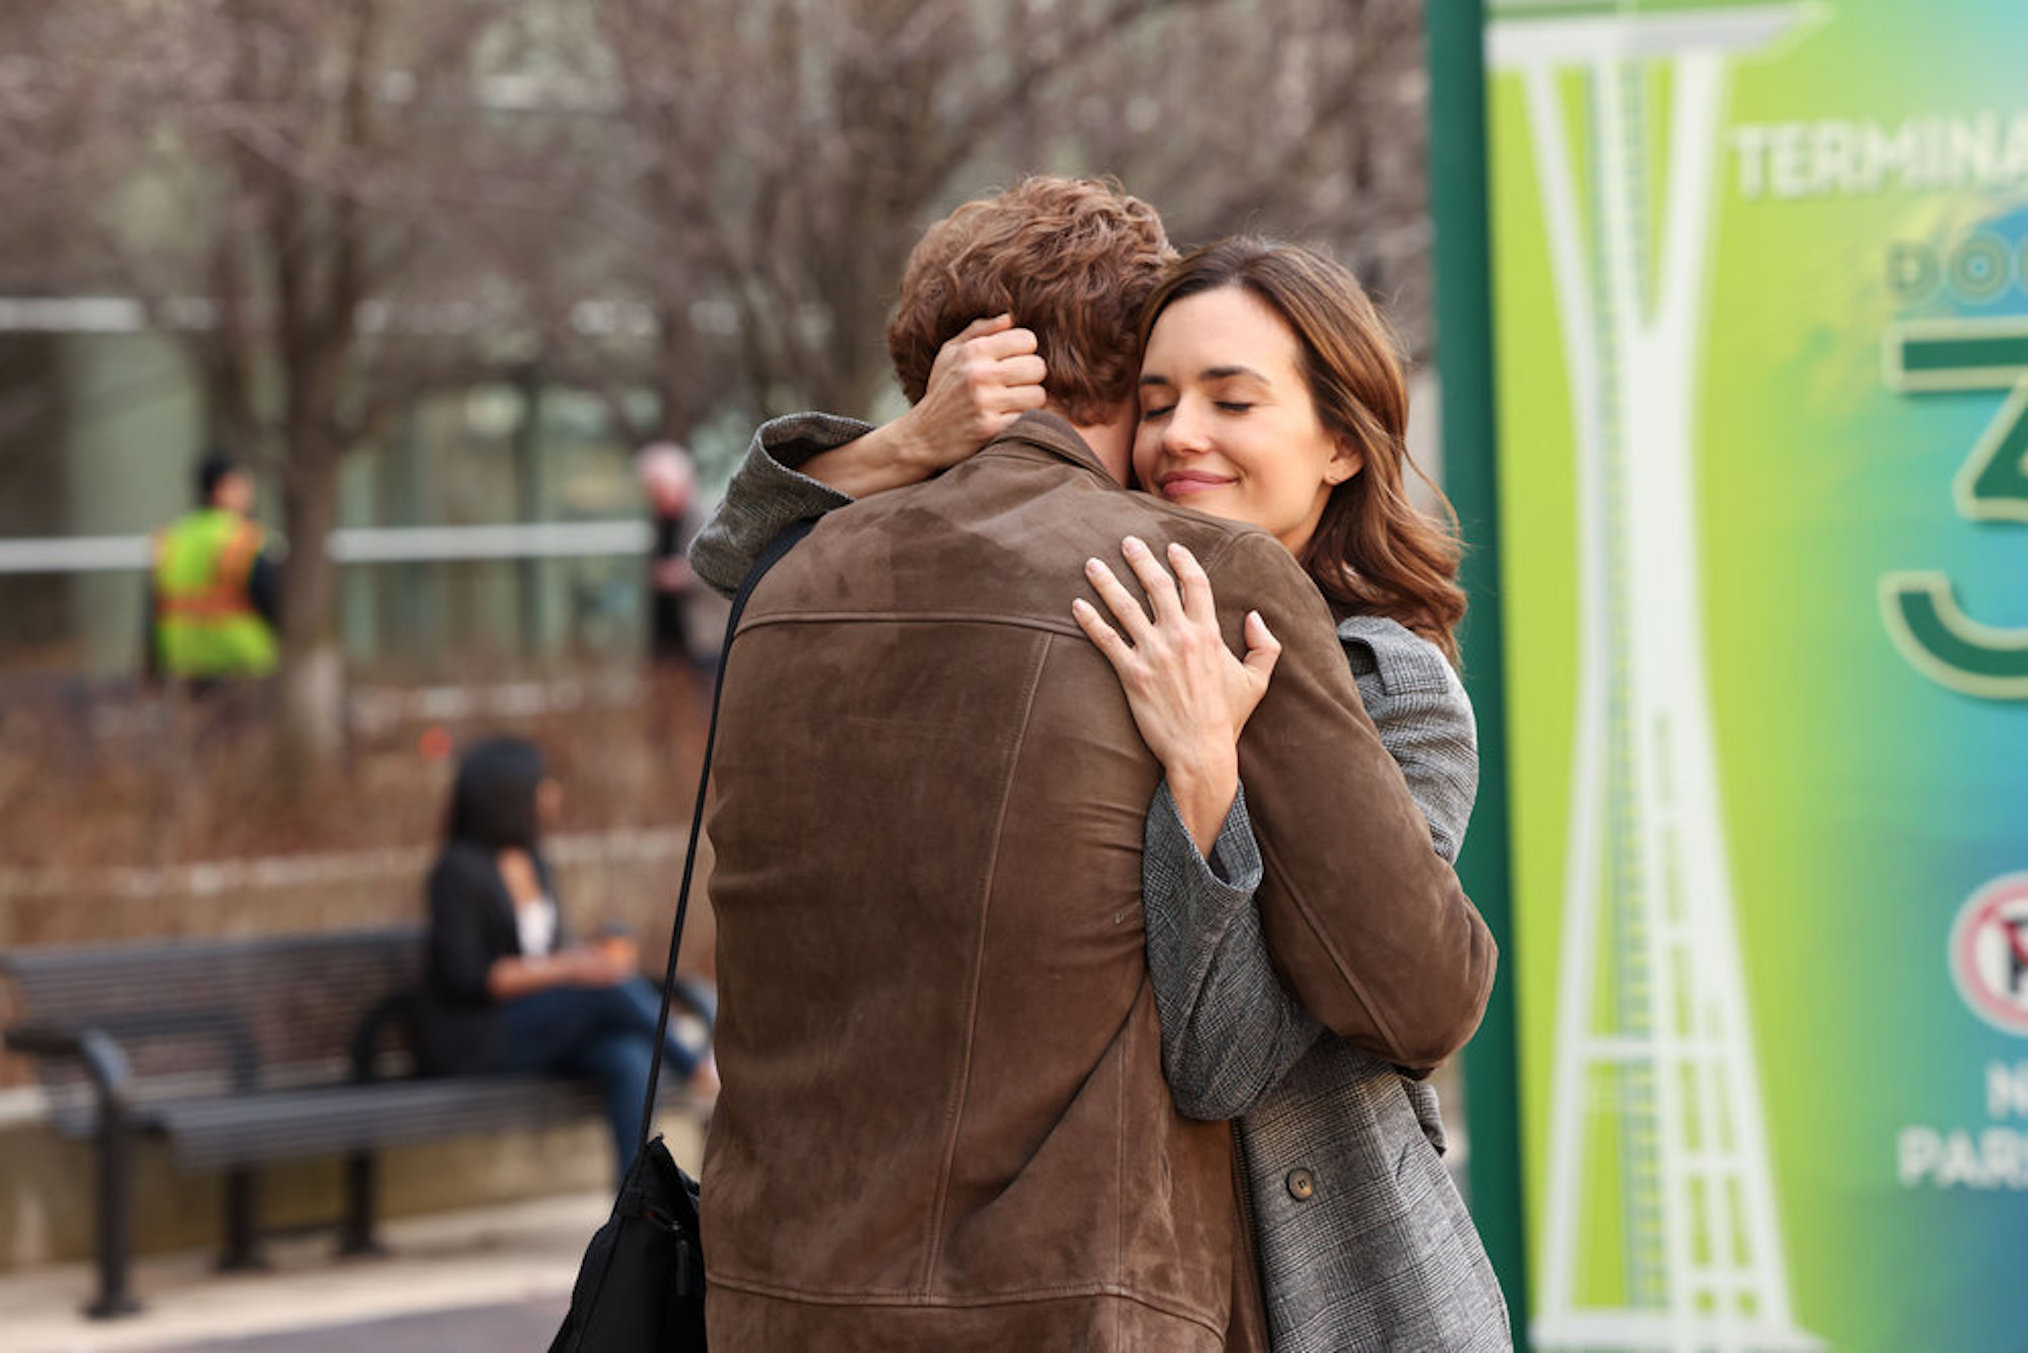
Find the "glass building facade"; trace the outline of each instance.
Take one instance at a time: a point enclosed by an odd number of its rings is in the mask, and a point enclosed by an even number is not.
[[[174,339],[144,332],[0,333],[0,540],[18,547],[0,571],[0,668],[78,672],[98,682],[138,672],[146,586],[133,542],[185,510],[194,498],[193,472],[206,442],[201,393]],[[427,397],[398,420],[381,444],[359,447],[345,463],[340,528],[491,526],[530,523],[640,522],[645,518],[628,447],[597,397],[547,384],[533,376],[515,382],[480,385]],[[479,665],[573,657],[629,659],[643,644],[645,562],[635,547],[568,557],[511,557],[511,543],[497,558],[349,563],[340,568],[340,630],[354,667],[425,676]],[[37,567],[25,543],[97,537],[132,563]],[[281,504],[275,477],[257,468],[261,519],[278,528]]]

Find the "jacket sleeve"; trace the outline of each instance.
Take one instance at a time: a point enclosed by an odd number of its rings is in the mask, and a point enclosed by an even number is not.
[[[758,428],[717,509],[691,544],[689,556],[696,574],[721,594],[732,597],[760,554],[790,522],[820,515],[854,501],[849,496],[795,469],[814,455],[840,446],[874,430],[869,423],[821,413],[799,413],[771,420]]]
[[[1239,740],[1240,770],[1264,868],[1256,902],[1265,943],[1288,992],[1318,1021],[1379,1058],[1410,1068],[1431,1068],[1462,1046],[1476,1029],[1489,994],[1497,957],[1490,934],[1447,863],[1431,847],[1432,831],[1366,711],[1320,595],[1285,550],[1265,533],[1243,532],[1208,565],[1225,635],[1237,652],[1245,610],[1258,608],[1284,646],[1273,680]]]
[[[1179,1112],[1194,1119],[1219,1120],[1238,1117],[1258,1104],[1312,1045],[1323,1029],[1283,990],[1270,961],[1253,901],[1262,872],[1242,793],[1232,807],[1208,861],[1198,850],[1164,781],[1151,807],[1144,838],[1143,883],[1149,969],[1161,1032],[1163,1070]]]
[[[1144,852],[1144,897],[1147,913],[1149,966],[1162,1030],[1163,1066],[1180,1112],[1189,1117],[1219,1121],[1249,1113],[1280,1083],[1323,1030],[1283,989],[1275,976],[1252,899],[1259,877],[1258,857],[1243,794],[1236,800],[1208,861],[1197,851],[1164,784],[1149,815]],[[1340,625],[1339,635],[1382,744],[1404,772],[1408,788],[1429,823],[1432,845],[1446,861],[1454,860],[1477,787],[1475,726],[1468,696],[1438,649],[1392,621],[1361,618]]]
[[[496,902],[492,891],[499,886],[496,877],[487,877],[491,864],[481,853],[453,848],[440,857],[431,870],[426,887],[429,917],[426,945],[429,986],[444,997],[458,1004],[486,1004],[492,1000],[486,981],[496,954],[487,934],[487,914]]]

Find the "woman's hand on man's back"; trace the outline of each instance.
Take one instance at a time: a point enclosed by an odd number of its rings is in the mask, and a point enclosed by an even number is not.
[[[1146,593],[1147,605],[1133,596],[1105,563],[1095,557],[1087,562],[1087,579],[1113,616],[1117,629],[1083,598],[1073,601],[1073,618],[1117,671],[1142,740],[1161,763],[1182,820],[1201,851],[1209,852],[1239,791],[1237,746],[1240,732],[1265,693],[1282,647],[1256,611],[1248,614],[1244,625],[1245,656],[1234,655],[1222,636],[1210,581],[1198,561],[1179,543],[1166,551],[1173,578],[1144,542],[1128,536],[1121,551]]]

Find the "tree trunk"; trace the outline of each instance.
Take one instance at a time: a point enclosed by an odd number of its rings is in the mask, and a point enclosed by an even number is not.
[[[337,570],[327,550],[328,537],[337,524],[340,459],[324,447],[292,439],[283,517],[290,550],[282,571],[278,730],[278,749],[284,782],[297,789],[336,767],[344,747],[344,670],[336,623]]]

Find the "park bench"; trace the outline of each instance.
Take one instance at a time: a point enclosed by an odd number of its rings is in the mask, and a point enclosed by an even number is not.
[[[5,1032],[7,1048],[37,1057],[54,1127],[64,1136],[95,1143],[98,1292],[87,1313],[103,1318],[139,1309],[129,1289],[134,1148],[143,1133],[165,1138],[179,1167],[222,1171],[224,1184],[223,1268],[256,1267],[261,1262],[256,1169],[267,1162],[333,1155],[345,1158],[340,1247],[348,1254],[375,1250],[375,1153],[379,1148],[481,1132],[542,1128],[603,1115],[594,1083],[532,1076],[416,1078],[408,1033],[421,962],[422,928],[411,925],[364,931],[262,937],[26,948],[0,954],[0,969],[15,985],[17,1023]],[[678,996],[709,1024],[710,1002],[686,983]]]

